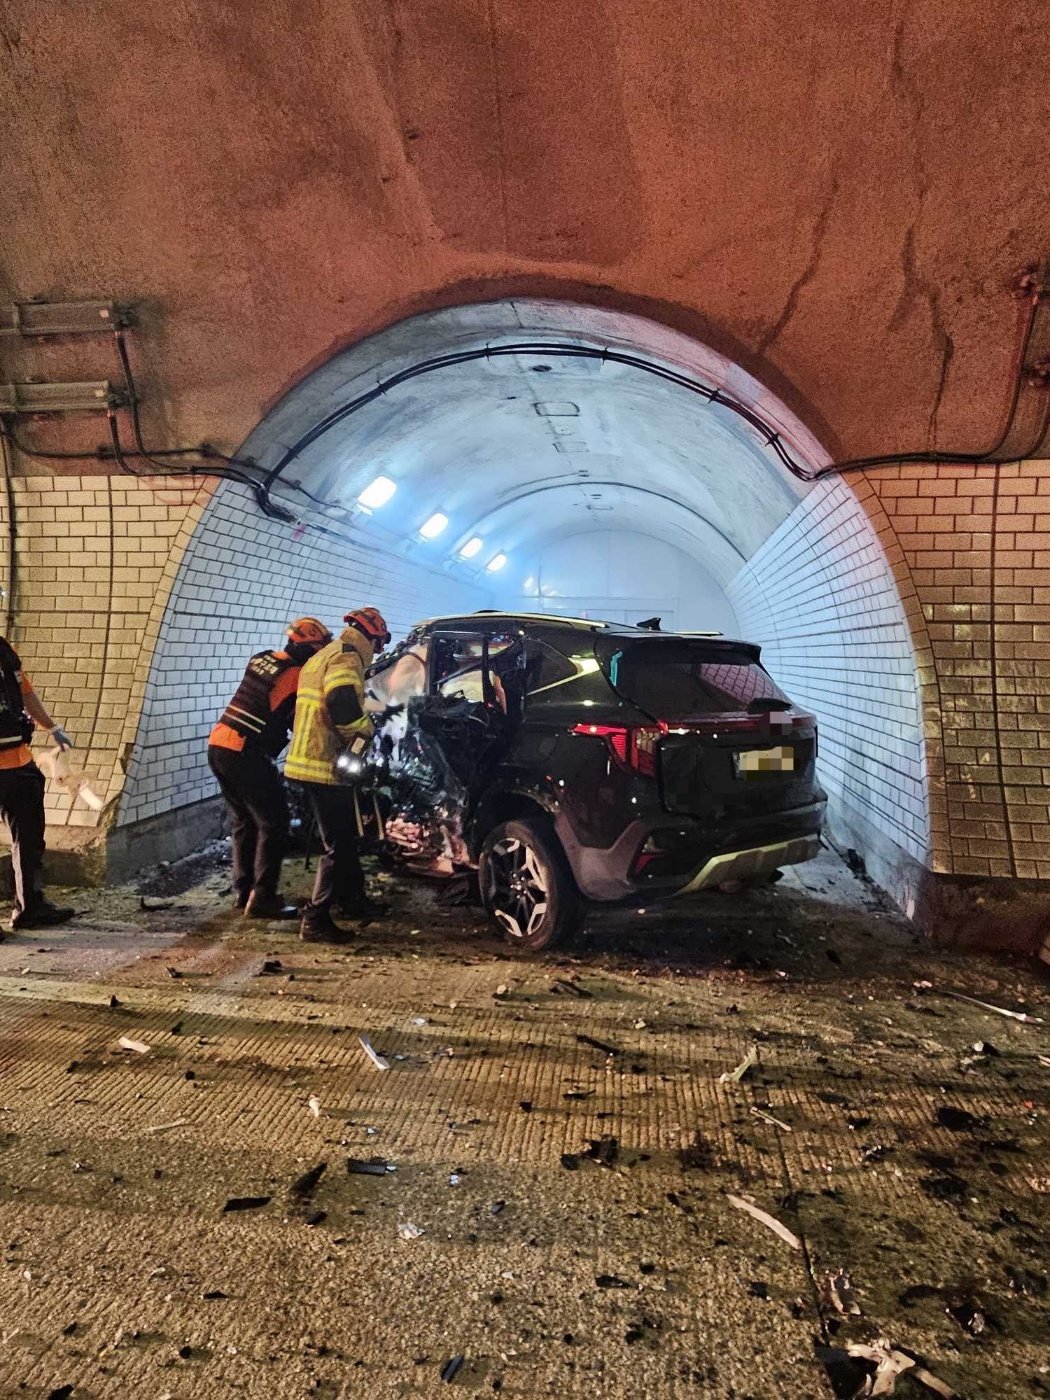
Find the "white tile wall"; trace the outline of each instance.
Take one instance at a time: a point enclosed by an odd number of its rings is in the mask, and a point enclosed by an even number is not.
[[[375,605],[383,612],[395,638],[423,617],[490,605],[489,593],[449,573],[428,569],[363,543],[345,543],[263,517],[246,489],[230,482],[220,485],[183,558],[159,632],[156,651],[145,687],[143,709],[117,820],[121,826],[212,796],[217,791],[206,761],[207,735],[239,681],[251,653],[280,644],[287,621],[302,614],[317,615],[338,634],[343,614],[354,606]]]
[[[762,644],[764,663],[795,702],[810,708],[820,721],[820,775],[824,785],[919,861],[929,863],[931,846],[921,699],[908,620],[877,534],[856,496],[840,481],[832,480],[815,488],[739,573],[727,590],[746,637]]]

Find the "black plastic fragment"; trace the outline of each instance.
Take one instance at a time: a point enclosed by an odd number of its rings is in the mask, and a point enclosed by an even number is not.
[[[257,1209],[265,1206],[270,1203],[272,1196],[253,1196],[228,1199],[223,1208],[223,1213]]]
[[[294,1181],[290,1189],[291,1195],[304,1200],[309,1198],[315,1190],[326,1170],[327,1162],[321,1162],[304,1173]]]
[[[680,1149],[678,1155],[680,1164],[683,1170],[710,1170],[714,1165],[714,1154],[710,1144],[703,1137],[699,1130],[695,1130],[693,1136],[693,1142],[687,1146]]]
[[[216,1289],[205,1292],[202,1296],[204,1300],[223,1300],[229,1297],[224,1291]]]
[[[919,1184],[922,1190],[933,1199],[944,1200],[958,1200],[963,1198],[969,1189],[966,1182],[962,1178],[947,1172],[939,1176],[932,1176],[920,1178]]]
[[[634,1287],[635,1285],[629,1281],[613,1275],[605,1274],[597,1275],[594,1282],[599,1289],[629,1289]]]
[[[457,1355],[449,1359],[442,1369],[440,1376],[441,1381],[445,1383],[451,1383],[462,1366],[464,1361],[464,1355]]]
[[[594,994],[588,989],[571,980],[557,978],[552,981],[551,987],[552,993],[568,993],[581,999],[593,999]]]
[[[937,1111],[936,1120],[939,1125],[953,1132],[972,1132],[984,1126],[982,1120],[965,1110],[949,1105],[943,1105]]]
[[[611,1045],[584,1034],[577,1034],[576,1039],[577,1043],[590,1047],[610,1056],[619,1056],[624,1053],[622,1049]]]
[[[560,1159],[562,1167],[570,1171],[576,1171],[580,1167],[579,1158],[576,1154],[564,1153]]]
[[[381,1159],[358,1159],[350,1157],[347,1162],[347,1169],[350,1174],[359,1174],[379,1176],[386,1176],[390,1170],[390,1164]]]
[[[595,1161],[600,1165],[611,1168],[616,1162],[619,1152],[619,1146],[618,1139],[613,1136],[603,1136],[598,1139],[589,1141],[589,1145],[585,1154],[588,1158]]]

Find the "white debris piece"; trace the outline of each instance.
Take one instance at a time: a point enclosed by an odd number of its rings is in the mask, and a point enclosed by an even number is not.
[[[422,1228],[410,1221],[404,1221],[399,1223],[398,1228],[398,1235],[403,1240],[409,1241],[422,1237],[425,1232]]]
[[[190,1120],[187,1118],[180,1118],[166,1123],[151,1126],[146,1129],[147,1133],[154,1134],[159,1134],[189,1124]]]
[[[794,1131],[791,1126],[772,1115],[756,1107],[751,1107],[749,1111],[751,1115],[755,1116],[770,1124],[788,1132]]]
[[[143,1042],[127,1037],[121,1036],[118,1041],[119,1048],[141,1054],[149,1053],[151,1047]]]
[[[1027,1024],[1044,1024],[1044,1018],[1023,1012],[1012,1011],[948,989],[937,989],[940,995],[974,1005],[984,1010]]]
[[[311,1094],[308,1099],[307,1106],[310,1113],[314,1118],[320,1118],[322,1107],[321,1102],[315,1094]]]
[[[374,1049],[368,1037],[364,1035],[359,1035],[359,1042],[362,1048],[378,1070],[388,1070],[390,1066],[389,1062]]]
[[[876,1365],[876,1373],[864,1393],[873,1397],[893,1394],[897,1377],[917,1364],[913,1359],[892,1348],[887,1341],[880,1339],[871,1345],[849,1344],[845,1349],[850,1356],[872,1362]]]
[[[732,1194],[727,1194],[727,1201],[737,1209],[750,1215],[771,1230],[793,1249],[801,1251],[802,1246],[798,1238],[780,1222],[772,1216],[750,1202]]]
[[[739,1083],[751,1069],[758,1065],[758,1051],[756,1045],[752,1045],[743,1061],[734,1070],[722,1073],[719,1077],[719,1083],[725,1083],[732,1082]]]

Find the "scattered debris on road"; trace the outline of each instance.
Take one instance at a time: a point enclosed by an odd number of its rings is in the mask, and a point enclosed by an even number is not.
[[[719,1083],[740,1083],[751,1069],[755,1068],[759,1064],[757,1045],[752,1045],[743,1061],[732,1071],[723,1072],[719,1077]]]
[[[843,1316],[849,1315],[858,1316],[862,1315],[860,1307],[855,1298],[854,1286],[848,1272],[840,1269],[825,1276],[821,1290],[821,1298],[827,1308],[836,1313]]]
[[[140,1054],[146,1054],[150,1052],[151,1048],[148,1044],[129,1037],[121,1036],[118,1041],[118,1045],[121,1049]]]
[[[347,1162],[348,1174],[359,1175],[384,1176],[396,1172],[396,1164],[380,1159],[361,1159],[350,1157]]]
[[[750,1202],[732,1194],[727,1194],[726,1199],[735,1208],[748,1214],[771,1230],[793,1249],[798,1250],[802,1248],[800,1240],[785,1226],[771,1215]]]
[[[223,1208],[223,1213],[235,1212],[259,1209],[269,1204],[272,1198],[270,1195],[262,1196],[236,1197],[228,1199]]]
[[[413,1222],[409,1221],[401,1221],[398,1226],[398,1234],[400,1239],[407,1241],[411,1241],[420,1238],[425,1234],[425,1230]]]
[[[599,1051],[605,1055],[614,1057],[624,1055],[624,1050],[585,1034],[576,1034],[577,1043]]]
[[[390,1062],[386,1059],[375,1050],[368,1037],[363,1034],[359,1036],[359,1043],[377,1070],[390,1070]]]
[[[1044,1018],[1025,1012],[1019,1012],[1000,1007],[958,992],[942,988],[936,989],[937,994],[976,1006],[986,1011],[1027,1024],[1044,1024]],[[926,983],[927,988],[933,984]]]
[[[464,1363],[464,1355],[458,1355],[449,1359],[442,1368],[440,1375],[440,1380],[445,1383],[451,1383]]]
[[[322,1161],[301,1175],[294,1181],[289,1189],[291,1196],[301,1201],[307,1200],[312,1196],[327,1168],[327,1161]]]

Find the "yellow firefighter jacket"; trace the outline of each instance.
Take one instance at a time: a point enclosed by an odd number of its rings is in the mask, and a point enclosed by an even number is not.
[[[373,648],[358,630],[348,627],[338,639],[325,646],[305,663],[300,673],[292,737],[285,764],[285,777],[296,781],[335,785],[344,780],[336,769],[336,761],[358,737],[371,741],[372,724],[364,709],[365,669],[372,659]]]

